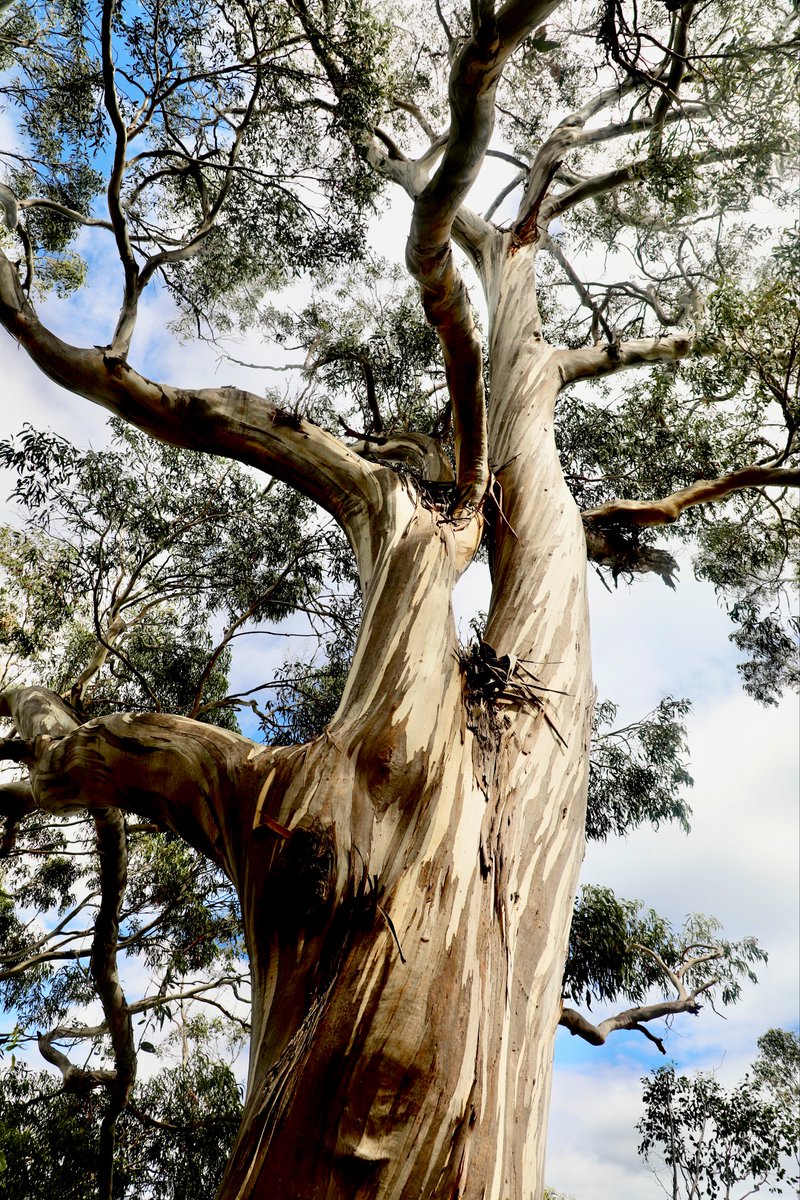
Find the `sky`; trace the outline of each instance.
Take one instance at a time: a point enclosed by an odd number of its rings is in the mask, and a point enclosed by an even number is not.
[[[756,1037],[772,1026],[796,1027],[798,1018],[798,709],[794,699],[768,711],[745,697],[739,685],[727,619],[709,585],[696,582],[686,561],[675,593],[654,576],[608,591],[591,575],[594,670],[599,696],[619,703],[621,722],[645,715],[666,695],[691,697],[694,707],[689,722],[694,818],[690,837],[677,829],[645,830],[587,849],[582,880],[612,886],[619,896],[640,899],[677,923],[693,911],[716,915],[731,938],[755,935],[770,953],[769,965],[759,970],[760,986],[745,988],[741,1002],[722,1018],[709,1010],[677,1019],[667,1036],[668,1058],[682,1069],[715,1070],[725,1084],[741,1078],[756,1053]],[[560,1030],[557,1043],[547,1182],[580,1200],[648,1200],[664,1194],[636,1154],[642,1076],[664,1061],[652,1043],[635,1033],[615,1033],[604,1048],[594,1048]],[[79,444],[102,445],[108,438],[103,411],[49,383],[5,334],[0,331],[0,437],[10,436],[25,422],[52,429]],[[209,348],[181,347],[168,331],[169,304],[162,298],[144,305],[131,358],[137,368],[154,377],[188,387],[234,382],[261,392],[273,380],[241,368],[221,367]],[[97,270],[95,286],[78,299],[42,304],[42,315],[55,331],[78,344],[103,344],[111,335],[117,299],[118,275]],[[268,674],[286,651],[276,639],[248,639],[247,661],[236,666],[235,684],[242,688]],[[486,605],[486,570],[477,565],[462,580],[455,599],[457,618],[465,632],[472,612]],[[401,258],[406,215],[401,203],[374,230],[385,254]]]

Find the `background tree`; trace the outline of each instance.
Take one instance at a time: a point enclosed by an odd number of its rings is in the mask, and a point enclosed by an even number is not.
[[[135,1196],[150,1200],[190,1200],[192,1196],[212,1194],[218,1183],[242,1113],[239,1091],[231,1069],[198,1053],[185,1064],[160,1072],[146,1084],[138,1084],[118,1128],[114,1196]],[[0,1187],[7,1200],[47,1200],[57,1194],[73,1200],[92,1200],[97,1194],[99,1112],[105,1105],[96,1092],[66,1093],[50,1073],[34,1072],[19,1062],[0,1076],[0,1149],[3,1165]]]
[[[564,961],[584,834],[592,701],[585,588],[586,558],[615,575],[651,572],[674,584],[676,561],[652,536],[659,526],[698,547],[697,569],[718,587],[734,619],[746,685],[767,703],[792,676],[786,595],[797,412],[797,335],[791,243],[759,232],[745,212],[754,196],[792,205],[780,173],[797,125],[779,67],[795,46],[792,6],[776,3],[742,14],[739,6],[507,3],[381,9],[354,3],[117,5],[105,3],[98,26],[82,8],[12,7],[1,36],[14,67],[3,86],[21,114],[23,142],[10,152],[3,196],[11,257],[0,258],[0,320],[49,377],[167,442],[244,462],[288,483],[337,519],[356,558],[363,616],[340,702],[321,735],[299,745],[266,746],[167,711],[89,719],[40,686],[7,689],[2,703],[18,734],[5,750],[28,766],[31,786],[6,793],[12,816],[88,809],[98,842],[101,895],[91,973],[101,998],[115,1066],[101,1080],[109,1096],[101,1146],[101,1194],[111,1194],[111,1133],[134,1076],[131,1016],[115,967],[126,872],[125,811],[172,830],[226,873],[238,895],[253,984],[253,1039],[245,1115],[219,1195],[538,1195],[553,1034],[560,1019],[598,1040],[561,1006]],[[129,361],[141,295],[160,279],[183,312],[184,328],[212,338],[262,318],[262,291],[307,271],[323,286],[363,248],[365,220],[383,180],[400,186],[414,203],[405,261],[439,340],[448,402],[422,421],[395,397],[384,414],[370,320],[331,322],[321,304],[298,333],[303,365],[292,405],[231,387],[189,388],[147,380]],[[37,281],[67,288],[82,282],[72,247],[76,230],[112,239],[124,293],[115,328],[79,350],[44,327],[32,303]],[[664,952],[671,936],[628,905],[599,897],[622,940],[644,928],[639,970],[657,968],[677,993],[633,1021],[684,1011],[715,984],[702,970],[719,961],[746,973],[754,953],[722,950],[706,928]],[[493,591],[481,640],[466,653],[457,646],[451,589],[486,541]],[[482,218],[463,204],[488,154],[513,170]],[[486,362],[453,242],[473,266],[486,301]],[[309,375],[334,388],[358,380],[328,415],[310,406]],[[652,369],[632,390],[604,393],[602,380],[637,367]],[[83,1078],[54,1040],[48,1048],[68,1079]],[[441,372],[419,382],[436,399]]]
[[[770,1088],[761,1081],[775,1078],[775,1068],[782,1077],[796,1070],[797,1034],[772,1029],[759,1040],[760,1055],[752,1074],[731,1090],[724,1089],[712,1075],[679,1076],[672,1066],[661,1068],[644,1081],[645,1114],[637,1127],[642,1135],[640,1152],[656,1171],[661,1163],[665,1190],[672,1200],[704,1196],[739,1200],[762,1190],[779,1191],[781,1184],[796,1185],[799,1177],[791,1171],[791,1159],[796,1163],[800,1143],[796,1075],[792,1094]]]

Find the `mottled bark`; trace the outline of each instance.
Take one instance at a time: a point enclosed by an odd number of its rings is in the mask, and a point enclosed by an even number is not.
[[[489,512],[495,585],[483,652],[505,662],[506,685],[490,697],[462,662],[451,607],[452,588],[479,545],[484,519],[454,520],[409,477],[358,456],[304,423],[274,426],[269,407],[237,392],[236,401],[250,416],[240,455],[247,460],[251,446],[310,494],[321,495],[337,471],[351,492],[328,503],[345,526],[356,553],[363,595],[363,624],[341,707],[322,737],[306,746],[273,750],[184,718],[142,714],[109,716],[75,728],[72,712],[37,690],[6,694],[5,705],[30,749],[32,803],[51,810],[124,808],[175,830],[227,871],[240,896],[253,979],[252,1052],[244,1122],[219,1196],[244,1197],[530,1197],[541,1189],[553,1038],[561,1014],[560,983],[583,839],[587,752],[592,699],[585,590],[586,546],[581,518],[563,480],[553,437],[553,406],[562,383],[559,355],[543,343],[533,300],[533,252],[497,235],[485,260],[492,356],[491,460],[498,478]],[[66,382],[74,363],[73,387],[172,437],[203,439],[219,428],[232,451],[241,428],[231,429],[230,390],[204,394],[213,413],[185,432],[175,413],[186,393],[169,390],[43,336],[32,312],[12,302],[12,319],[35,358]],[[431,448],[410,443],[394,450],[424,455]]]

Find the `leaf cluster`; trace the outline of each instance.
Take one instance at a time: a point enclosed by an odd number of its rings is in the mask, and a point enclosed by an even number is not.
[[[590,756],[589,795],[587,813],[587,839],[604,841],[611,835],[621,836],[647,822],[658,828],[663,821],[677,821],[688,833],[691,810],[680,791],[693,783],[687,770],[686,757],[687,752],[685,719],[691,707],[687,700],[667,697],[645,719],[620,729],[612,728],[618,708],[610,701],[600,702],[595,708],[593,738]]]

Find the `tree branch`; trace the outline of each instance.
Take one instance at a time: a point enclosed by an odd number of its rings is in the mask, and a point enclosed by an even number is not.
[[[90,971],[95,988],[100,998],[113,1049],[115,1066],[113,1083],[108,1085],[109,1103],[101,1123],[99,1144],[98,1193],[99,1200],[111,1200],[112,1194],[116,1119],[125,1107],[136,1076],[136,1056],[131,1018],[119,978],[116,955],[118,942],[120,914],[127,881],[127,849],[124,816],[118,809],[97,809],[93,814],[100,865],[101,898],[96,920],[90,962]]]
[[[586,200],[646,179],[653,171],[652,159],[648,158],[632,162],[605,173],[588,178],[541,202],[539,221],[545,228],[556,217]],[[696,155],[674,160],[676,165],[684,168],[688,165],[697,166],[719,164],[742,156],[756,149],[761,153],[765,150],[763,145],[742,144],[733,146],[705,151]],[[659,170],[669,170],[670,162],[659,162]]]
[[[104,0],[102,8],[101,29],[102,70],[104,102],[115,134],[114,155],[107,191],[108,209],[124,274],[124,288],[123,303],[111,344],[112,352],[124,359],[127,355],[136,319],[139,291],[139,273],[130,240],[126,218],[121,205],[121,190],[124,177],[127,148],[127,129],[120,110],[116,91],[112,44],[112,26],[116,0]]]
[[[481,167],[493,129],[495,89],[506,61],[526,35],[556,7],[556,2],[531,3],[509,0],[494,18],[491,6],[478,6],[473,13],[474,31],[457,53],[451,69],[449,85],[450,128],[445,151],[437,171],[416,200],[406,250],[406,266],[419,285],[425,314],[440,336],[452,407],[456,462],[457,497],[454,509],[455,516],[468,515],[481,504],[489,481],[488,452],[481,344],[474,327],[468,293],[452,256],[451,235],[456,215]]]
[[[372,507],[380,503],[374,479],[375,468],[362,460],[331,434],[251,393],[230,386],[191,391],[147,380],[121,359],[98,347],[76,348],[57,337],[42,324],[23,292],[14,266],[0,250],[0,321],[48,377],[67,389],[97,403],[163,441],[179,446],[224,456],[252,465],[294,486],[330,512],[352,536]]]
[[[353,444],[350,448],[357,453],[379,461],[394,461],[405,462],[418,470],[424,480],[447,485],[454,483],[452,467],[438,440],[420,433],[402,433],[387,437],[381,436],[371,437]]]
[[[694,355],[713,353],[715,346],[699,342],[693,334],[686,332],[675,334],[636,339],[619,343],[572,349],[565,349],[558,352],[560,374],[564,385],[583,379],[597,378],[635,367],[675,361]]]
[[[633,1007],[606,1019],[596,1025],[589,1021],[578,1011],[570,1008],[563,1008],[559,1024],[568,1029],[572,1035],[579,1036],[592,1045],[600,1046],[605,1044],[610,1034],[619,1030],[636,1030],[644,1034],[657,1045],[662,1054],[667,1053],[662,1041],[645,1028],[646,1022],[682,1013],[698,1014],[701,1007],[692,995],[684,999],[666,1000],[649,1005]]]
[[[698,480],[693,484],[662,499],[647,501],[616,499],[582,514],[584,520],[600,524],[619,524],[633,526],[651,526],[668,524],[676,521],[687,508],[706,503],[717,502],[738,491],[754,487],[800,487],[800,469],[793,469],[752,465],[712,480]]]
[[[136,813],[170,828],[218,865],[233,880],[237,879],[255,801],[248,807],[249,790],[256,790],[268,756],[279,757],[282,751],[268,751],[242,736],[186,718],[161,714],[113,714],[76,727],[74,716],[60,696],[41,688],[19,688],[0,693],[0,715],[11,717],[21,735],[34,746],[29,767],[34,807],[59,814],[84,811],[105,813],[110,807]]]

